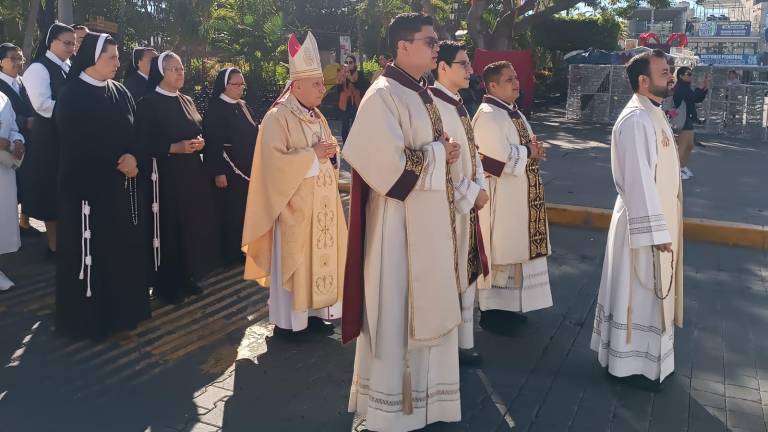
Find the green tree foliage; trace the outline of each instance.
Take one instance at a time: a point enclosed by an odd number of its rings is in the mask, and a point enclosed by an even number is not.
[[[621,30],[621,23],[611,14],[606,12],[597,17],[583,15],[569,16],[555,16],[545,21],[538,23],[532,27],[532,34],[536,45],[549,50],[567,52],[572,50],[593,48],[609,50],[616,49],[619,34]]]

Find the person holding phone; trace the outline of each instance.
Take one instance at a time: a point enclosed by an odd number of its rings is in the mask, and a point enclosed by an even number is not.
[[[149,92],[139,101],[137,109],[137,123],[144,162],[153,182],[153,198],[152,211],[155,219],[153,233],[154,268],[157,272],[157,294],[160,299],[169,303],[179,304],[187,294],[199,294],[202,290],[197,281],[216,267],[218,263],[216,224],[212,192],[213,186],[205,172],[201,155],[206,143],[202,136],[202,119],[190,97],[179,92],[184,84],[185,70],[180,57],[171,51],[167,51],[153,59],[148,82]]]
[[[362,98],[369,86],[369,82],[365,77],[362,71],[358,70],[356,57],[352,55],[348,55],[342,68],[337,77],[337,82],[339,93],[339,109],[341,113],[342,128],[341,132],[342,140],[346,140],[355,117]]]
[[[694,89],[692,86],[693,72],[691,68],[687,67],[679,67],[676,72],[676,82],[673,95],[673,105],[677,110],[684,103],[685,120],[681,130],[677,131],[677,140],[681,169],[680,174],[682,180],[688,180],[694,176],[693,172],[687,165],[694,146],[695,139],[694,132],[694,123],[699,121],[695,104],[703,102],[708,93],[708,77],[705,77],[700,87]]]

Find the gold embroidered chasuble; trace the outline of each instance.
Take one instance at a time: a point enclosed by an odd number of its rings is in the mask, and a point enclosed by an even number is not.
[[[293,96],[289,95],[267,113],[263,120],[256,143],[243,234],[243,250],[246,254],[245,279],[254,280],[266,287],[275,275],[271,274],[273,231],[276,221],[281,226],[282,286],[293,294],[293,309],[298,311],[326,307],[341,301],[346,253],[347,230],[338,190],[336,171],[328,159],[320,161],[317,176],[306,177],[316,160],[312,145],[322,139],[332,140],[333,136],[324,117],[317,109],[306,111]]]

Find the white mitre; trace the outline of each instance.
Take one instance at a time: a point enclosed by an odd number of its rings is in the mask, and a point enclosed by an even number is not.
[[[308,78],[323,78],[323,74],[320,56],[316,40],[311,32],[308,32],[307,36],[303,44],[299,44],[298,40],[294,34],[290,35],[288,44],[289,58],[289,72],[291,81]]]

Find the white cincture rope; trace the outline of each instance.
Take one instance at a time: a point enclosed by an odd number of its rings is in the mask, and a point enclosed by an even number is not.
[[[152,207],[154,227],[153,243],[154,263],[154,268],[156,272],[160,264],[161,254],[160,241],[159,196],[159,177],[156,157],[151,160],[153,165],[151,178],[153,186],[153,200]]]
[[[91,285],[91,275],[92,259],[90,247],[90,241],[92,234],[90,228],[90,217],[91,207],[89,206],[88,201],[83,200],[81,203],[81,230],[82,234],[81,241],[81,267],[79,275],[79,279],[81,280],[85,279],[87,267],[87,288],[86,297],[89,298],[92,296]]]
[[[242,173],[235,165],[231,160],[228,155],[225,151],[222,151],[223,156],[224,158],[229,164],[235,173],[244,179],[249,182],[250,181],[249,177]]]

